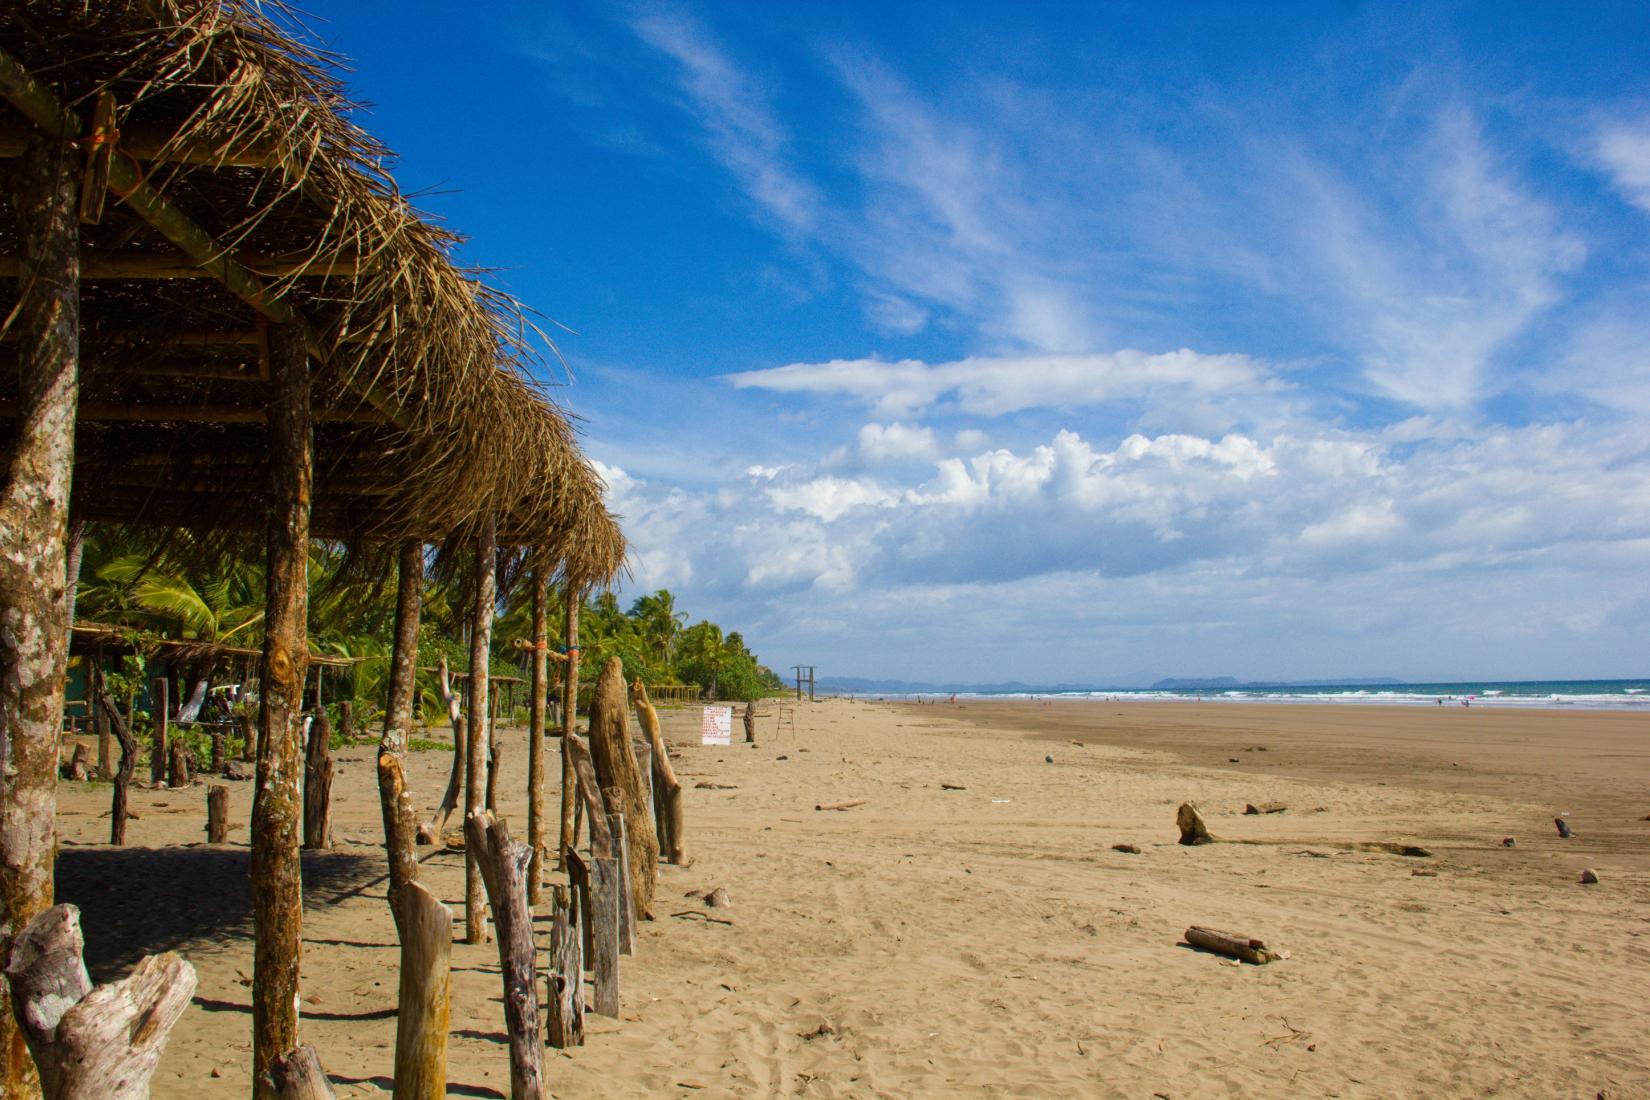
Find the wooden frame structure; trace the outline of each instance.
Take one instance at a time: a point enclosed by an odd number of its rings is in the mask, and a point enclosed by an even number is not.
[[[297,985],[301,920],[299,708],[307,663],[307,545],[318,536],[397,556],[401,577],[386,748],[385,825],[397,878],[417,871],[397,850],[412,842],[391,786],[410,711],[423,546],[477,540],[535,552],[539,571],[561,573],[570,589],[611,578],[621,566],[625,543],[567,421],[536,385],[524,311],[451,262],[455,237],[416,214],[383,166],[389,154],[358,126],[329,59],[306,42],[279,4],[232,0],[96,0],[71,6],[18,0],[0,23],[0,346],[0,761],[12,778],[0,792],[0,954],[51,903],[56,771],[69,634],[66,535],[70,518],[203,533],[202,552],[261,547],[266,555],[267,606],[253,827],[254,1089],[266,1094],[268,1070],[299,1045]],[[0,1094],[30,1098],[40,1087],[0,982]],[[471,696],[486,699],[484,659]]]

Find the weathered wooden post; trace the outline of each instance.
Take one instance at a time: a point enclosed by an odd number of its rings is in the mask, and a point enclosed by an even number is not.
[[[46,1100],[149,1100],[149,1084],[171,1029],[189,1004],[198,981],[193,967],[175,952],[144,957],[125,979],[94,988],[82,960],[84,944],[76,906],[56,905],[36,916],[14,941],[6,969],[7,984],[16,1002],[20,1029],[32,1055]],[[26,1096],[22,1089],[7,1087],[6,1098]]]
[[[651,748],[651,760],[658,838],[661,853],[677,866],[685,864],[685,849],[682,796],[682,788],[670,762],[668,750],[664,742],[656,709],[648,697],[645,686],[638,676],[631,686],[632,699]]]
[[[53,902],[53,863],[56,855],[55,798],[68,643],[66,537],[79,383],[80,249],[77,215],[81,152],[31,127],[23,155],[10,168],[19,255],[15,330],[18,334],[16,431],[0,496],[0,769],[5,777],[0,796],[0,960],[8,956],[14,937]],[[0,1095],[24,1098],[34,1095],[36,1077],[4,983],[0,983]]]
[[[542,898],[545,848],[544,827],[544,775],[545,731],[548,673],[547,579],[542,564],[535,567],[531,580],[532,647],[530,670],[528,765],[528,841],[532,854],[528,875],[528,898],[530,906],[539,904]]]
[[[151,783],[159,785],[167,778],[170,703],[169,698],[169,677],[163,676],[151,680],[151,691],[154,705],[153,732],[151,751]]]
[[[312,1045],[304,1044],[275,1058],[267,1075],[267,1080],[259,1083],[271,1090],[274,1100],[336,1100],[336,1095],[322,1068],[318,1053]]]
[[[617,1018],[620,1006],[619,985],[619,960],[623,897],[629,886],[621,879],[618,861],[615,857],[592,856],[588,867],[580,866],[580,876],[588,885],[588,914],[586,944],[592,976],[591,1010],[601,1014]],[[569,850],[566,856],[571,878],[574,865],[581,862],[576,852]]]
[[[310,729],[306,756],[303,804],[304,818],[304,848],[314,850],[331,848],[330,807],[330,794],[334,768],[330,750],[331,726],[327,711],[318,703]]]
[[[260,666],[259,738],[251,831],[251,883],[254,923],[253,1026],[253,1079],[259,1097],[274,1095],[265,1081],[275,1061],[298,1045],[298,1003],[302,921],[300,843],[300,713],[307,670],[307,575],[313,447],[307,350],[298,324],[270,324],[265,331],[271,392],[267,410],[272,484],[272,507],[267,542],[265,635]]]
[[[494,518],[490,512],[483,515],[475,543],[475,600],[472,611],[469,686],[469,739],[466,764],[465,819],[484,807],[490,729],[488,722],[490,645],[492,624],[496,609],[496,532]],[[483,882],[474,849],[466,844],[466,918],[465,941],[471,944],[482,943],[484,936],[485,908]]]
[[[221,724],[213,721],[208,728],[211,745],[210,773],[216,775],[223,774],[226,764],[226,734]]]
[[[104,780],[111,779],[115,773],[112,752],[113,744],[109,720],[93,698],[91,708],[94,715],[94,726],[97,734],[98,750],[97,777]],[[99,658],[98,666],[102,665]]]
[[[619,658],[610,658],[598,681],[592,703],[590,721],[590,752],[608,811],[624,813],[630,865],[630,879],[635,911],[640,918],[650,919],[659,851],[652,821],[647,811],[644,783],[631,747],[628,726],[628,692]]]
[[[575,900],[570,886],[552,886],[552,927],[547,980],[547,1042],[558,1049],[584,1045],[584,1020],[583,953]]]
[[[404,763],[415,692],[418,631],[422,600],[423,568],[423,545],[410,539],[399,547],[397,562],[398,578],[396,611],[385,722],[379,748],[378,779],[389,869],[388,900],[405,945],[406,932],[401,910],[401,899],[406,886],[418,880],[418,866],[415,847],[416,835],[411,799],[405,787]]]
[[[566,618],[565,647],[567,657],[564,669],[562,699],[562,783],[558,853],[569,851],[574,845],[575,822],[574,769],[567,742],[575,735],[580,660],[578,627],[582,590],[570,577],[565,586]]]
[[[192,758],[187,746],[181,739],[171,741],[168,755],[167,778],[167,786],[176,789],[189,786],[192,780]]]
[[[450,1010],[450,959],[453,941],[453,913],[420,883],[408,879],[402,885],[396,913],[401,941],[393,1095],[396,1100],[442,1100],[447,1094],[446,1058]]]
[[[628,888],[621,890],[618,937],[618,952],[627,955],[634,954],[637,914],[634,903],[634,891]],[[614,839],[615,855],[619,882],[628,884],[631,880],[630,864],[624,814],[620,813],[608,814],[609,827]]]
[[[756,744],[755,701],[749,701],[744,709],[742,717],[746,744]]]
[[[137,746],[124,717],[119,713],[99,670],[96,674],[96,703],[105,716],[119,743],[121,750],[120,764],[114,778],[111,808],[111,845],[124,845],[130,783],[136,771]]]
[[[351,744],[356,734],[353,712],[353,701],[349,699],[342,699],[338,704],[340,716],[339,731],[340,740],[346,745]]]
[[[503,740],[498,734],[498,722],[497,717],[499,693],[494,691],[490,693],[487,729],[488,733],[488,763],[486,785],[485,808],[490,811],[496,811],[497,783],[501,768],[503,749]]]
[[[496,929],[502,976],[506,1023],[510,1047],[512,1100],[539,1100],[546,1096],[539,1022],[532,917],[527,904],[525,875],[532,855],[528,846],[511,839],[506,825],[485,809],[467,815],[465,826],[467,852],[473,853],[485,883]]]
[[[228,787],[215,784],[208,787],[207,798],[207,838],[209,844],[224,844],[228,842]]]

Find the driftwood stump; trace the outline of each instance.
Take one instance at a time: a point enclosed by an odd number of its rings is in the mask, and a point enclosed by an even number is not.
[[[588,746],[575,734],[566,734],[564,738],[564,750],[572,768],[577,806],[590,821],[590,849],[593,856],[610,856],[614,854],[613,840],[607,821],[607,809],[604,805]]]
[[[167,785],[171,788],[176,789],[189,786],[192,781],[192,756],[181,738],[172,741],[169,748],[169,754]]]
[[[235,716],[235,720],[243,742],[240,760],[244,762],[255,762],[257,755],[257,714],[255,709],[248,704],[243,703],[238,705]]]
[[[610,857],[595,857],[588,866],[589,898],[589,961],[592,977],[591,1009],[595,1012],[615,1018],[619,1015],[619,959],[624,895],[629,889],[621,877],[618,859]]]
[[[401,923],[403,895],[408,885],[419,881],[418,862],[415,847],[415,818],[411,796],[407,790],[401,758],[393,751],[381,751],[378,760],[378,770],[381,812],[386,828],[386,847],[389,871],[388,899],[399,928]]]
[[[528,845],[511,839],[505,823],[496,819],[490,810],[481,809],[468,814],[465,825],[467,849],[481,872],[495,924],[503,982],[506,1029],[509,1038],[512,1100],[540,1100],[547,1095],[542,1058],[543,1044],[540,1037],[532,917],[526,902],[526,873],[532,854]]]
[[[1209,833],[1194,803],[1187,802],[1181,804],[1177,811],[1176,820],[1180,834],[1179,843],[1188,846],[1212,843],[1215,838]]]
[[[756,726],[755,703],[751,700],[743,711],[742,718],[746,744],[756,744]]]
[[[356,733],[353,712],[353,701],[346,699],[338,703],[340,713],[339,734],[343,743],[347,745],[353,742]]]
[[[634,906],[633,892],[629,889],[620,891],[620,912],[618,949],[621,954],[634,954],[637,915]],[[609,825],[614,838],[619,882],[626,883],[631,881],[628,853],[628,843],[623,814],[609,814]]]
[[[682,786],[674,772],[662,734],[657,711],[648,697],[642,681],[638,677],[631,685],[632,700],[652,751],[651,758],[657,837],[661,855],[677,866],[685,864],[685,847],[683,828]]]
[[[224,772],[227,762],[226,734],[221,725],[213,724],[208,729],[211,744],[210,773],[214,775],[220,775]]]
[[[228,787],[214,784],[207,789],[207,839],[209,844],[223,844],[228,842]]]
[[[304,820],[304,836],[303,847],[308,850],[331,848],[330,798],[334,767],[330,749],[331,723],[325,709],[318,707],[311,725],[306,755],[303,808]]]
[[[597,684],[591,706],[590,725],[590,752],[603,796],[612,796],[606,810],[624,814],[630,866],[630,886],[637,916],[651,920],[659,851],[652,821],[647,811],[646,788],[629,741],[627,691],[619,658],[610,658]]]
[[[325,1075],[317,1052],[313,1046],[305,1044],[274,1058],[268,1074],[268,1085],[275,1100],[336,1100],[336,1094]]]
[[[90,778],[90,772],[87,764],[88,756],[88,751],[85,743],[76,743],[70,762],[62,766],[61,773],[64,778],[77,782],[84,781]]]
[[[125,831],[130,784],[136,769],[137,749],[135,740],[125,719],[120,713],[100,676],[97,685],[97,704],[103,713],[121,748],[120,762],[114,778],[111,811],[111,845],[124,845]]]
[[[548,1007],[547,1040],[550,1046],[560,1049],[584,1045],[584,1017],[583,954],[577,907],[572,888],[557,885],[552,887],[552,929],[546,989]]]
[[[97,775],[100,779],[107,780],[112,779],[115,771],[112,754],[113,745],[109,721],[94,700],[93,705],[94,721],[98,742],[98,752]]]
[[[153,736],[150,761],[150,782],[157,785],[166,780],[169,720],[169,681],[165,676],[152,681],[155,703]]]
[[[424,885],[410,880],[403,884],[397,915],[401,938],[397,1029],[394,1068],[394,1095],[397,1100],[441,1100],[446,1094],[446,1059],[450,1011],[450,962],[453,940],[453,914]]]
[[[444,832],[448,819],[456,807],[463,784],[467,754],[466,723],[461,711],[461,697],[453,688],[447,659],[444,654],[438,662],[439,688],[446,706],[454,740],[452,764],[448,783],[439,807],[426,828],[420,828],[420,836],[427,832],[438,838]]]
[[[190,1002],[198,981],[193,966],[173,952],[143,958],[125,979],[94,988],[82,961],[83,940],[76,906],[56,905],[37,916],[14,942],[6,973],[11,985],[14,1009],[39,1072],[45,1100],[148,1100],[150,1081],[171,1029]]]

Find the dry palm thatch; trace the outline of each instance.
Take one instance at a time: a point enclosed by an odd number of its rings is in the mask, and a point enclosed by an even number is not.
[[[532,380],[531,325],[519,305],[451,262],[457,236],[417,215],[386,170],[388,152],[358,126],[330,58],[310,45],[287,8],[248,0],[23,0],[0,15],[0,158],[18,156],[35,127],[83,144],[91,155],[112,143],[111,189],[98,222],[82,226],[83,379],[73,507],[77,517],[151,526],[256,532],[267,514],[264,327],[269,321],[301,324],[310,348],[315,434],[314,533],[359,543],[418,538],[434,541],[465,530],[485,508],[507,518],[510,541],[559,544],[578,525],[598,540],[594,573],[613,573],[622,554],[622,538],[601,503],[566,420]],[[0,197],[0,268],[15,267],[19,240],[8,197]],[[0,373],[0,451],[10,446],[15,401]],[[99,102],[113,96],[112,134],[92,135]],[[197,235],[187,240],[154,215],[160,206],[180,216]],[[0,318],[9,312],[15,291],[0,281]],[[0,331],[0,363],[14,356]]]

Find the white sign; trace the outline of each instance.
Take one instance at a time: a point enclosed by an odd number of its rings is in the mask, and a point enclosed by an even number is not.
[[[703,710],[702,725],[702,745],[731,745],[732,706],[704,706]]]

